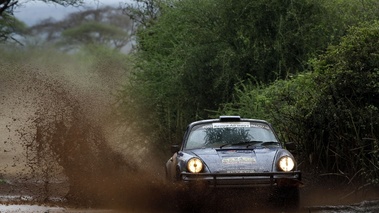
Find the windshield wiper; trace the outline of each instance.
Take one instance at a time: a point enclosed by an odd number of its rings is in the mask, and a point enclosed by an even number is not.
[[[220,148],[222,148],[229,145],[232,146],[247,145],[246,148],[248,148],[248,147],[258,143],[262,143],[264,141],[243,141],[241,142],[229,144],[225,144],[220,146]]]
[[[279,142],[275,141],[266,141],[262,143],[261,146],[274,145],[279,145]]]

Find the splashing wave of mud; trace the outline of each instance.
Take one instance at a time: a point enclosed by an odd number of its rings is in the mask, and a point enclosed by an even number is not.
[[[3,134],[9,135],[4,139],[4,148],[11,158],[6,164],[0,173],[0,189],[2,193],[11,196],[15,195],[30,196],[33,202],[52,202],[56,196],[61,196],[71,205],[90,207],[103,207],[138,208],[162,207],[161,196],[165,194],[167,187],[157,175],[147,172],[144,167],[156,167],[148,164],[154,164],[153,155],[141,165],[141,160],[148,149],[144,143],[135,145],[133,142],[142,140],[135,139],[133,133],[125,130],[121,136],[114,136],[121,131],[113,131],[112,127],[117,127],[117,121],[113,121],[111,105],[112,101],[111,91],[100,84],[95,75],[89,73],[73,80],[69,75],[59,71],[63,66],[52,66],[30,63],[26,61],[14,64],[1,61],[0,68],[2,75],[0,82],[2,100],[0,114],[6,128],[0,130]],[[131,137],[124,137],[127,133]],[[119,140],[124,140],[121,145]]]

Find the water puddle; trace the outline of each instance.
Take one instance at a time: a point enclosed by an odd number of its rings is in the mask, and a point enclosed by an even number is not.
[[[319,206],[307,207],[304,209],[306,209],[311,213],[362,213],[375,213],[379,212],[379,200],[375,200],[371,201],[363,201],[359,203],[350,205],[327,206]]]
[[[55,213],[66,212],[65,208],[59,207],[42,206],[38,205],[0,205],[0,212],[5,213],[18,213],[23,212],[28,213],[26,212],[45,213],[47,212],[51,213]]]

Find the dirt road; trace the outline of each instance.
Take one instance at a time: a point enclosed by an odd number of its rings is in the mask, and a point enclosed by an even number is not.
[[[0,204],[0,212],[5,213],[17,213],[21,212],[28,213],[62,213],[67,212],[77,213],[81,212],[110,213],[135,212],[141,212],[148,213],[145,211],[131,210],[109,209],[102,209],[80,208],[74,208],[66,207],[63,205],[56,205],[52,206],[46,205],[11,204]],[[304,206],[296,212],[303,213],[301,212],[308,213],[374,213],[379,212],[379,200],[374,200],[372,201],[365,201],[358,203],[350,205],[309,206]],[[268,210],[263,208],[259,210],[255,208],[253,209],[247,209],[244,211],[245,213],[262,212],[280,212],[282,213],[286,211],[279,211]],[[163,212],[160,210],[154,211],[150,211],[150,213],[159,212]],[[204,212],[212,212],[212,210],[208,209]],[[226,208],[224,212],[228,212]],[[181,212],[180,210],[174,212]]]
[[[95,204],[91,207],[83,205],[80,203],[73,204],[66,199],[63,194],[59,195],[58,191],[51,192],[47,199],[41,201],[41,194],[32,194],[37,191],[29,189],[34,188],[27,184],[4,183],[0,184],[0,192],[8,194],[0,196],[0,212],[23,212],[27,213],[36,212],[98,212],[131,213],[129,212],[145,213],[168,212],[168,213],[197,212],[209,213],[214,212],[245,213],[290,213],[292,212],[305,213],[374,213],[379,212],[379,201],[373,192],[365,191],[364,193],[358,192],[347,199],[345,192],[335,188],[330,188],[317,186],[317,189],[313,186],[301,189],[301,203],[298,211],[285,209],[280,208],[268,200],[264,190],[255,191],[253,190],[225,190],[207,195],[201,204],[196,206],[186,206],[184,210],[179,203],[185,201],[184,195],[180,190],[163,185],[157,184],[150,182],[146,182],[144,187],[141,183],[136,187],[142,190],[138,192],[134,189],[133,203],[129,202],[129,196],[119,197],[117,201],[110,202],[102,207]],[[61,190],[68,187],[60,182]],[[176,197],[173,193],[171,190],[176,190]],[[150,184],[150,188],[145,186]],[[126,205],[119,205],[122,203]]]

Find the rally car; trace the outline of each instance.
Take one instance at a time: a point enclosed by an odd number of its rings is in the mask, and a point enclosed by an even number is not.
[[[173,156],[166,162],[166,178],[170,181],[182,183],[188,185],[193,185],[200,183],[208,188],[213,188],[230,187],[234,188],[243,187],[255,187],[264,186],[276,189],[279,194],[283,195],[283,199],[297,201],[299,196],[298,191],[301,181],[301,173],[297,168],[297,164],[293,155],[283,147],[272,127],[267,121],[254,119],[246,119],[239,116],[221,116],[217,119],[201,120],[189,124],[185,133],[181,146],[177,145],[172,145]]]

